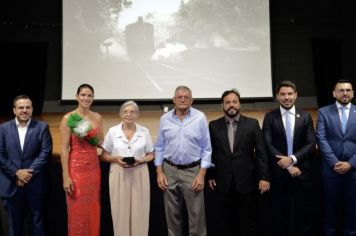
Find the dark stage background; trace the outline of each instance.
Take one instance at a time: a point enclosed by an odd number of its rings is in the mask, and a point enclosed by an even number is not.
[[[345,77],[355,81],[356,73],[354,66],[356,59],[356,18],[354,5],[351,0],[321,0],[314,1],[302,0],[296,1],[270,0],[270,15],[273,87],[281,81],[286,79],[294,81],[298,87],[299,97],[316,97],[319,107],[332,101],[331,90],[333,82],[341,77]],[[56,0],[49,1],[43,0],[30,1],[25,0],[1,1],[0,6],[0,45],[1,73],[2,81],[7,81],[11,86],[3,86],[0,95],[0,114],[11,114],[11,99],[20,93],[26,93],[32,96],[36,103],[36,112],[40,113],[42,109],[42,102],[52,101],[59,102],[61,91],[62,31],[62,0]],[[123,0],[115,0],[116,5]]]

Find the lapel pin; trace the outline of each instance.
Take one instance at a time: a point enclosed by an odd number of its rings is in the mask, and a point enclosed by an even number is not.
[[[300,118],[300,115],[298,114],[295,115],[297,116],[295,117]]]

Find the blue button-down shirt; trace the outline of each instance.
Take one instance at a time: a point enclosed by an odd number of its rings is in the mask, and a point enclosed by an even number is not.
[[[191,107],[182,121],[175,113],[175,109],[168,112],[161,117],[159,132],[155,148],[155,165],[158,166],[162,165],[165,159],[166,159],[176,164],[186,165],[196,161],[201,160],[201,168],[209,168],[211,165],[211,145],[208,124],[205,114]]]

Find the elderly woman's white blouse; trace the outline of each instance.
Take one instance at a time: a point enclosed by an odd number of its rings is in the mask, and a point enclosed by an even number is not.
[[[136,123],[136,132],[129,142],[122,129],[122,121],[120,124],[110,128],[104,139],[102,146],[104,150],[113,156],[130,157],[134,157],[138,160],[143,159],[146,154],[154,151],[152,139],[149,132],[147,128]]]

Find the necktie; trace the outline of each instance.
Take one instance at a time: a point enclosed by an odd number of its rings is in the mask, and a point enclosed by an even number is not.
[[[348,119],[347,120],[346,109],[348,108],[344,107],[340,107],[341,111],[341,123],[342,133],[344,134],[346,130],[347,121]]]
[[[236,125],[234,122],[235,121],[229,121],[228,124],[228,136],[231,152],[233,152],[234,141],[235,137]]]
[[[287,142],[287,155],[290,156],[293,154],[293,141],[292,128],[290,112],[288,110],[285,114],[285,127]]]

